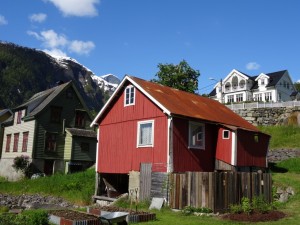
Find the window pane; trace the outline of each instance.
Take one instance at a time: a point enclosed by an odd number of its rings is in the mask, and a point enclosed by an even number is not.
[[[134,87],[130,86],[131,87],[127,87],[125,90],[125,105],[132,105],[134,104],[134,100],[135,96]]]
[[[45,150],[48,151],[55,151],[56,149],[56,135],[54,134],[48,133],[46,134],[45,145]]]
[[[203,124],[191,123],[189,125],[189,147],[196,148],[203,148],[204,146],[204,138],[205,140],[204,131],[204,126]]]
[[[22,152],[26,152],[27,150],[28,140],[28,136],[29,132],[24,132],[23,135],[23,141],[22,148]]]
[[[144,124],[140,124],[140,144],[143,145],[147,145],[152,144],[152,123],[146,123]]]
[[[19,135],[19,133],[15,133],[17,134],[14,134],[14,141],[13,152],[17,152],[18,150]]]
[[[9,152],[10,150],[11,136],[11,134],[9,134],[8,136],[7,134],[6,148],[6,152]]]

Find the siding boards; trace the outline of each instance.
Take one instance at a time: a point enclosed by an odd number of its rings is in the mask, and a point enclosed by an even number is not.
[[[84,161],[94,161],[96,157],[96,139],[90,138],[74,137],[73,135],[73,142],[72,155],[71,159],[73,160]],[[89,150],[87,151],[82,151],[81,147],[81,143],[88,143],[89,145]]]
[[[153,117],[154,123],[154,147],[137,147],[137,121],[130,121],[106,125],[100,125],[99,151],[98,158],[99,162],[98,168],[98,172],[103,173],[128,173],[128,171],[140,171],[140,163],[152,163],[156,165],[166,165],[167,161],[167,143],[166,139],[167,135],[167,120],[165,116],[163,117]],[[166,167],[155,166],[151,169],[155,172],[166,172]],[[114,167],[110,166],[114,164]]]
[[[216,141],[218,133],[217,126],[210,124],[205,124],[205,149],[193,149],[188,147],[189,120],[180,118],[173,118],[173,152],[174,172],[179,173],[187,171],[214,171],[214,162],[216,145]]]
[[[33,149],[34,131],[35,125],[35,121],[23,122],[22,120],[22,123],[14,126],[11,126],[5,127],[4,132],[3,142],[2,151],[2,158],[14,158],[17,156],[24,154],[24,155],[28,155],[30,158],[32,155]],[[23,132],[29,132],[27,148],[27,152],[22,152],[23,134]],[[14,133],[19,133],[18,151],[17,152],[13,152],[14,137]],[[7,139],[7,134],[11,134],[10,152],[5,152]]]
[[[207,207],[211,209],[215,212],[223,212],[229,209],[230,204],[236,204],[241,203],[242,197],[247,197],[251,199],[255,196],[264,196],[264,199],[268,202],[272,202],[272,183],[271,174],[265,173],[264,174],[258,173],[215,172],[187,172],[185,173],[175,173],[170,175],[170,204],[171,208],[182,209],[186,206],[201,207]]]

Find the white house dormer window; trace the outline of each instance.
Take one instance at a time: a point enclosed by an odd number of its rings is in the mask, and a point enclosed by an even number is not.
[[[265,78],[261,79],[261,85],[265,85],[265,79],[263,79]]]
[[[198,149],[205,149],[205,128],[204,124],[201,123],[191,122],[189,124],[189,148]]]
[[[129,86],[125,89],[124,104],[125,106],[134,105],[135,103],[135,89],[134,87],[130,85],[131,86]]]

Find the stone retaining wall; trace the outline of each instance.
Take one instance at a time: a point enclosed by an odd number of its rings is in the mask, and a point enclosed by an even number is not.
[[[277,125],[281,125],[296,124],[300,126],[300,107],[282,107],[278,108],[259,108],[245,109],[235,110],[234,112],[241,116],[242,117],[249,122],[256,126],[260,125],[264,126]]]

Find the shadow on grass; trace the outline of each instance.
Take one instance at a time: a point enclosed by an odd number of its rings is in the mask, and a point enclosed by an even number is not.
[[[281,167],[277,166],[277,164],[272,162],[270,162],[269,161],[268,166],[271,172],[278,173],[287,173],[288,171],[288,169]]]

